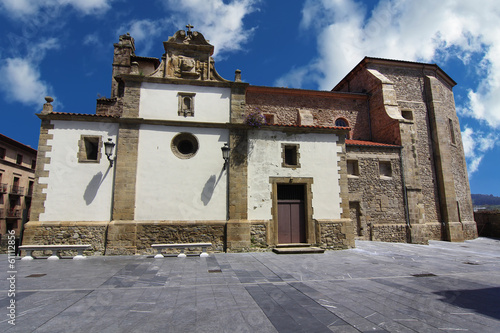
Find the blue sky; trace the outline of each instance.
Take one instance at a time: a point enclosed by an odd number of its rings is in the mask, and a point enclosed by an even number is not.
[[[280,0],[0,0],[0,125],[0,133],[37,148],[40,121],[34,114],[40,112],[46,95],[54,97],[55,112],[95,113],[96,98],[110,95],[113,45],[121,34],[128,32],[136,39],[136,55],[158,57],[163,54],[163,42],[189,22],[215,46],[216,69],[224,78],[233,80],[235,68],[242,70],[242,79],[254,85],[277,86],[311,89],[330,90],[365,56],[436,63],[458,83],[454,91],[468,166],[472,193],[500,195],[500,178],[497,174],[500,157],[500,9],[495,0],[481,0],[480,5],[469,0],[309,0],[303,1]]]

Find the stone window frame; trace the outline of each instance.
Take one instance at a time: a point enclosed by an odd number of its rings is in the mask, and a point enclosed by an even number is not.
[[[194,117],[194,107],[195,97],[196,93],[186,92],[178,92],[178,114],[179,116],[188,117]],[[185,104],[186,99],[189,100],[190,105],[186,109]]]
[[[393,177],[393,172],[392,161],[387,159],[380,159],[378,162],[379,178],[382,179],[391,180]],[[384,173],[383,175],[382,170],[382,166],[389,166],[390,175]]]
[[[414,113],[412,109],[401,109],[401,115],[403,119],[407,122],[413,123],[414,121]]]
[[[171,149],[174,155],[180,159],[189,159],[195,156],[199,150],[199,144],[198,140],[194,134],[187,132],[181,132],[174,136],[171,142]],[[192,151],[187,153],[180,149],[181,145],[186,141],[192,145]]]
[[[286,184],[303,185],[305,189],[305,197],[304,201],[305,207],[306,238],[306,242],[310,244],[315,244],[317,239],[315,231],[315,226],[313,218],[314,210],[312,205],[313,195],[312,186],[314,182],[313,177],[269,177],[269,182],[271,186],[271,195],[272,205],[271,210],[272,220],[270,224],[269,223],[270,228],[268,236],[269,244],[271,245],[275,245],[279,244],[278,239],[278,184]]]
[[[102,156],[102,149],[103,143],[101,135],[88,135],[82,134],[78,143],[79,150],[78,153],[78,163],[100,163]],[[87,150],[88,146],[85,142],[94,142],[97,149],[96,159],[89,159]]]
[[[357,159],[347,158],[346,160],[347,174],[348,178],[359,178],[360,174],[359,164],[359,160]],[[354,166],[353,171],[354,171],[353,173],[349,173],[349,165],[350,163],[354,163],[353,166]]]
[[[282,143],[281,145],[282,153],[281,151],[282,163],[282,167],[295,169],[301,167],[300,160],[300,144]],[[287,151],[293,150],[294,157],[291,159],[295,160],[295,164],[288,164],[287,161]]]

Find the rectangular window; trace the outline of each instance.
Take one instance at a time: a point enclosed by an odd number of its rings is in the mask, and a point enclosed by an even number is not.
[[[1,147],[0,148],[0,159],[5,159],[6,152],[5,148]]]
[[[99,163],[101,156],[102,137],[98,136],[82,135],[79,144],[78,161],[81,163]]]
[[[456,144],[456,141],[454,128],[452,119],[449,119],[449,126],[451,142],[452,144]]]
[[[300,167],[299,158],[300,157],[299,150],[300,145],[298,144],[282,144],[282,160],[283,158],[282,166],[285,167],[297,168]]]
[[[359,165],[357,160],[347,160],[347,172],[348,176],[359,176]]]
[[[383,178],[391,178],[392,176],[392,169],[391,162],[389,161],[379,161],[379,169],[380,177]]]
[[[17,154],[16,163],[16,164],[21,165],[23,161],[23,155],[19,154]]]
[[[36,159],[32,159],[31,165],[31,169],[35,169],[36,167]]]

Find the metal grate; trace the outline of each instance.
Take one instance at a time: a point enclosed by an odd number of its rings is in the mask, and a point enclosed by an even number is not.
[[[46,275],[47,274],[40,273],[36,274],[32,274],[25,277],[29,278],[33,277],[31,278],[36,278],[41,277]]]
[[[432,273],[423,273],[421,274],[414,274],[411,276],[416,277],[431,277],[438,276]]]

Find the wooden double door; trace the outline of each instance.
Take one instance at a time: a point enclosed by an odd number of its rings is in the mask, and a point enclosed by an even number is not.
[[[305,190],[305,186],[295,184],[291,185],[287,184],[278,184],[277,188],[278,218],[278,243],[281,244],[302,243],[306,243]]]

